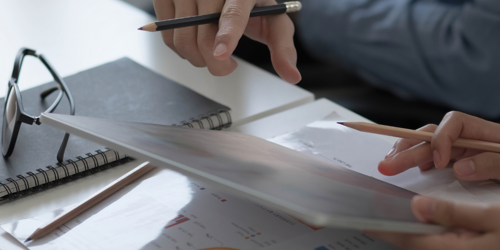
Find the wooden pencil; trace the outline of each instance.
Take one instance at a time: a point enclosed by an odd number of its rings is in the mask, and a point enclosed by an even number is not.
[[[28,238],[25,242],[35,240],[45,236],[65,223],[69,221],[92,207],[98,203],[121,189],[132,182],[150,171],[155,168],[147,162],[145,162],[132,170],[115,181],[102,189],[81,203],[71,210],[67,212],[60,215],[50,222],[39,228],[30,236]]]
[[[415,130],[401,128],[383,125],[369,123],[363,122],[338,122],[338,123],[347,127],[355,129],[359,131],[383,135],[396,137],[409,139],[413,139],[430,142],[432,139],[433,133]],[[475,149],[480,150],[500,153],[500,144],[496,143],[476,140],[460,138],[453,144],[454,147],[463,148]]]
[[[164,20],[153,22],[145,25],[139,28],[139,30],[154,32],[159,31],[186,27],[206,24],[211,23],[215,23],[219,21],[222,13],[213,13],[204,15],[194,16]],[[268,15],[276,15],[286,13],[291,13],[299,11],[303,7],[299,1],[291,1],[269,6],[256,7],[251,11],[250,16],[251,17],[263,16]]]

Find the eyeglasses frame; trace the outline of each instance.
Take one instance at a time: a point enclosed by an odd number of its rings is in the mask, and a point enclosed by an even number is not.
[[[45,57],[41,54],[37,54],[36,51],[28,48],[21,48],[16,57],[13,72],[8,84],[8,90],[5,98],[4,115],[5,120],[5,113],[10,92],[14,90],[17,98],[17,113],[15,119],[16,120],[9,147],[6,153],[4,155],[2,149],[2,153],[6,158],[11,156],[15,146],[22,122],[31,125],[35,124],[40,125],[40,116],[35,116],[27,114],[24,110],[21,93],[17,84],[20,74],[23,61],[26,56],[32,56],[38,58],[50,72],[55,82],[59,85],[43,91],[40,95],[42,100],[56,90],[60,90],[58,95],[54,102],[44,113],[52,113],[61,101],[65,94],[70,104],[70,114],[75,115],[75,106],[73,98],[65,82],[54,69]],[[69,133],[66,133],[57,155],[58,162],[62,162],[69,137]]]

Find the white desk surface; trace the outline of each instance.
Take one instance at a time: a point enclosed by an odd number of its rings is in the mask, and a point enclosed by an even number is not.
[[[235,121],[233,130],[262,136],[266,135],[266,128],[259,123],[238,129],[238,126],[295,107],[312,102],[314,98],[312,94],[297,87],[286,83],[279,78],[238,59],[239,67],[232,75],[223,78],[211,76],[206,69],[194,69],[188,62],[180,59],[163,44],[159,35],[137,31],[136,28],[154,20],[151,16],[124,3],[117,1],[80,1],[51,0],[39,1],[17,0],[3,2],[0,11],[0,79],[6,84],[10,76],[15,56],[20,47],[29,47],[43,53],[63,77],[126,56],[157,72],[193,89],[233,109]],[[139,164],[139,162],[132,162],[122,166],[37,194],[0,206],[0,222],[13,221],[37,215],[42,211],[50,211],[79,201],[103,187]],[[50,76],[33,60],[26,60],[20,84],[21,89],[30,88],[51,80]],[[323,112],[332,107],[349,120],[359,120],[363,118],[333,103],[323,100],[318,104],[328,108],[311,116],[311,109],[298,108],[298,113],[292,117],[296,126],[309,123]],[[24,249],[21,245],[0,229],[0,249]],[[287,119],[275,121],[275,126],[290,124]],[[0,87],[0,96],[4,96],[6,88]]]
[[[155,20],[150,15],[121,1],[48,0],[40,1],[18,0],[14,1],[3,1],[0,10],[0,81],[6,85],[11,73],[16,53],[22,47],[28,47],[44,54],[62,77],[126,56],[155,71],[196,91],[233,109],[235,125],[242,124],[296,106],[313,101],[314,95],[296,86],[286,83],[278,77],[238,59],[239,68],[228,77],[214,77],[204,68],[195,68],[178,56],[163,44],[160,33],[140,32],[137,28]],[[19,85],[21,89],[29,88],[51,80],[51,76],[33,59],[28,58],[24,64]],[[0,87],[0,97],[5,95],[6,87]]]
[[[252,122],[230,128],[230,131],[243,133],[266,139],[285,134],[301,128],[311,123],[322,119],[333,112],[337,113],[347,121],[354,122],[373,122],[333,102],[327,99],[319,99],[319,100],[275,114],[266,117]],[[399,139],[394,137],[378,135],[378,136],[391,143],[394,143]]]

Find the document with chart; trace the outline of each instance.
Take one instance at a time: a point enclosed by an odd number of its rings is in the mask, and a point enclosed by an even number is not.
[[[48,249],[83,249],[87,250],[102,249],[138,249],[147,250],[162,249],[185,250],[242,250],[269,247],[314,231],[309,227],[286,214],[276,209],[222,192],[203,182],[193,180],[170,170],[156,170],[75,218],[44,238],[28,243],[27,247],[37,250]],[[22,242],[37,228],[65,211],[61,209],[52,213],[4,225],[1,227]]]

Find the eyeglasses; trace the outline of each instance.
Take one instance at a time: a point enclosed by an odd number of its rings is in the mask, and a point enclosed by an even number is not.
[[[68,99],[70,106],[70,114],[75,115],[75,107],[73,99],[68,89],[66,84],[49,63],[42,54],[36,54],[36,51],[26,48],[21,48],[17,54],[11,79],[9,81],[7,94],[5,100],[2,130],[2,153],[5,158],[10,157],[14,149],[22,122],[33,126],[33,122],[40,126],[40,116],[34,116],[27,114],[24,110],[22,102],[21,93],[17,84],[20,74],[23,61],[26,56],[32,56],[38,58],[48,70],[54,79],[58,86],[43,91],[40,96],[43,99],[55,91],[59,90],[59,93],[53,104],[44,113],[52,113],[61,101],[64,93]],[[57,159],[59,162],[63,162],[64,152],[70,135],[66,133],[57,155]]]

